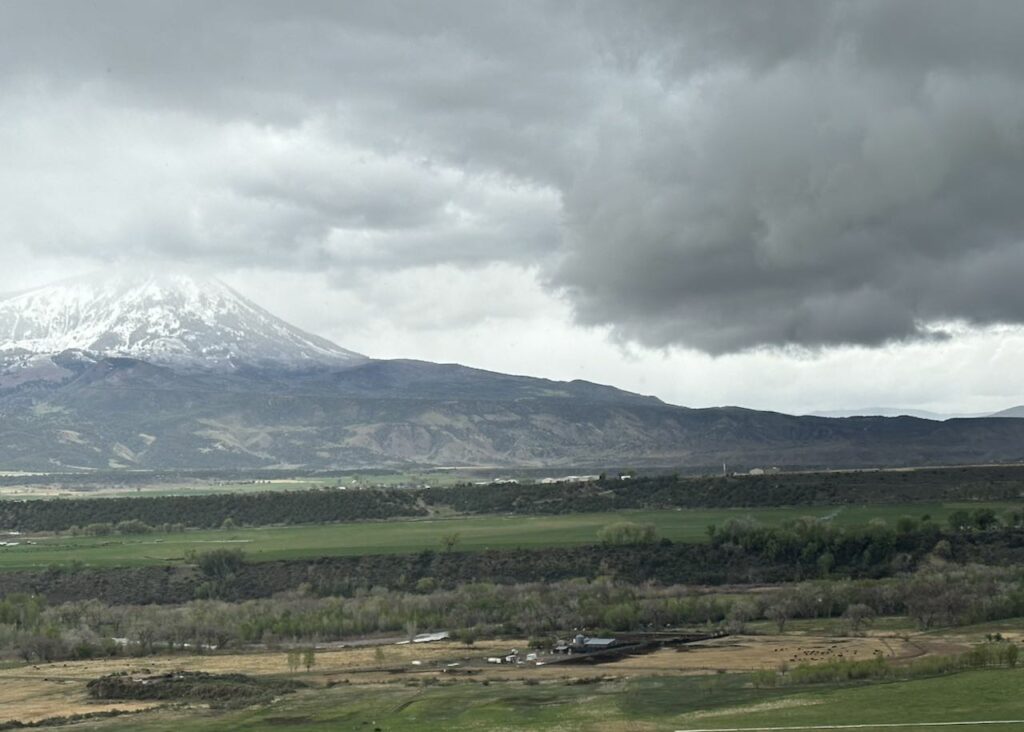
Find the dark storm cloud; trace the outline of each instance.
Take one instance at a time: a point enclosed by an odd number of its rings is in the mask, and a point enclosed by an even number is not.
[[[1024,311],[1016,283],[1024,272],[1024,211],[1020,194],[1024,177],[1024,58],[1014,30],[1024,21],[1024,8],[1013,4],[873,3],[783,5],[760,3],[722,6],[699,18],[711,32],[702,35],[671,14],[660,19],[661,38],[679,31],[679,47],[652,53],[651,76],[662,83],[655,93],[636,96],[593,147],[589,168],[565,189],[569,254],[555,278],[570,291],[583,322],[611,324],[622,337],[653,345],[681,343],[718,353],[765,345],[827,346],[848,343],[873,345],[900,339],[942,337],[935,324],[957,320],[977,324],[1021,321]]]
[[[498,261],[540,266],[549,282],[567,294],[581,323],[611,325],[620,337],[655,346],[683,344],[718,354],[760,346],[866,344],[939,336],[942,322],[1017,323],[1024,319],[1021,295],[1024,167],[1024,5],[1004,2],[887,2],[409,3],[12,2],[0,5],[0,132],[8,143],[72,124],[82,145],[111,153],[77,168],[102,169],[88,195],[72,173],[45,181],[46,205],[26,198],[0,230],[22,246],[109,258],[153,254],[236,266],[384,270],[444,264],[475,267]],[[15,202],[46,156],[37,146],[14,157],[17,184],[0,185]]]

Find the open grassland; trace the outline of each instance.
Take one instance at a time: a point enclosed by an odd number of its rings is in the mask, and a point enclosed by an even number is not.
[[[828,519],[838,526],[860,526],[878,518],[891,523],[906,515],[918,518],[928,514],[934,521],[943,522],[954,509],[975,509],[985,505],[1000,513],[1011,508],[1011,504],[938,503],[839,507],[805,507],[762,509],[697,509],[578,514],[550,516],[485,516],[214,530],[99,537],[54,536],[16,537],[17,546],[0,547],[0,569],[35,569],[78,562],[97,567],[153,565],[182,562],[188,550],[203,551],[226,547],[242,548],[251,560],[306,559],[318,557],[386,553],[412,553],[427,549],[440,550],[443,537],[457,535],[456,550],[547,547],[596,543],[600,528],[619,521],[654,524],[658,536],[681,542],[707,541],[707,526],[754,515],[764,525],[775,525],[805,516]]]
[[[431,686],[406,680],[383,684],[346,684],[304,691],[282,698],[268,706],[239,711],[169,708],[76,725],[75,729],[167,731],[244,729],[249,730],[293,730],[378,729],[393,732],[432,729],[459,730],[591,730],[599,732],[643,732],[661,730],[757,729],[794,726],[821,730],[823,725],[865,725],[861,731],[880,732],[895,725],[1024,719],[1023,672],[1019,670],[992,670],[910,681],[795,690],[766,690],[753,688],[745,675],[608,677],[588,683],[559,680],[532,684],[522,681],[445,681]],[[1011,725],[1000,727],[988,724],[953,727],[962,730],[1020,729]],[[911,728],[920,732],[939,732],[950,727],[925,725]]]
[[[751,705],[745,708],[716,710],[711,714],[698,712],[680,716],[674,723],[677,729],[718,729],[792,726],[839,725],[869,725],[861,729],[880,731],[897,724],[1017,720],[1017,725],[963,725],[952,729],[1022,729],[1024,717],[1024,672],[1018,669],[965,672],[943,677],[830,689],[816,689],[790,695],[785,705]],[[918,732],[938,732],[950,726],[924,725],[912,728]]]

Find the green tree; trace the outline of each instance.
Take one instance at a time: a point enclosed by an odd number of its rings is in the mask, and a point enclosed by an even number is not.
[[[972,520],[969,512],[963,509],[954,511],[950,514],[947,520],[948,520],[949,527],[955,531],[961,531],[968,528],[972,525]]]
[[[433,577],[428,576],[422,577],[415,583],[415,589],[418,593],[427,594],[434,592],[437,588],[437,582]]]
[[[918,523],[912,516],[901,516],[897,521],[896,527],[899,534],[909,534],[915,531],[918,527]]]
[[[654,543],[658,537],[654,524],[639,524],[634,522],[624,521],[607,525],[598,531],[598,538],[602,543],[610,545],[626,545],[649,544]]]
[[[245,553],[240,549],[216,549],[208,552],[188,554],[186,558],[195,563],[205,576],[217,579],[223,579],[233,575],[239,571],[245,563]]]
[[[114,526],[108,522],[104,522],[102,523],[91,523],[84,527],[83,533],[90,536],[110,536],[114,531]]]
[[[986,508],[980,508],[973,512],[971,517],[973,525],[978,529],[984,531],[990,529],[998,523],[997,515],[992,509]]]
[[[461,541],[461,536],[459,532],[452,532],[444,535],[440,538],[440,543],[444,551],[448,553],[452,552]]]
[[[153,530],[151,526],[140,520],[136,519],[122,521],[117,523],[116,528],[117,533],[128,535],[129,534],[144,534],[149,533]]]

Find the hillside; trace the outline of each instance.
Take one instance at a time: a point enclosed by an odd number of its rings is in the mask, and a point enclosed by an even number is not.
[[[835,467],[969,463],[1015,460],[1024,458],[1024,419],[979,419],[938,422],[907,417],[835,419],[793,416],[735,408],[689,409],[581,381],[566,383],[497,374],[457,366],[404,361],[371,361],[348,369],[296,375],[273,371],[185,373],[131,359],[109,358],[66,364],[73,375],[64,382],[37,382],[1,392],[3,466],[8,469],[109,468],[363,467],[414,464],[453,465],[575,465],[640,464],[714,466],[727,462],[739,469],[769,465]]]

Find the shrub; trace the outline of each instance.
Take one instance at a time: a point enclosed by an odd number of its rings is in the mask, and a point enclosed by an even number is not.
[[[612,545],[625,545],[652,544],[657,540],[656,529],[653,524],[641,524],[625,521],[608,525],[599,530],[598,537],[602,543]]]

